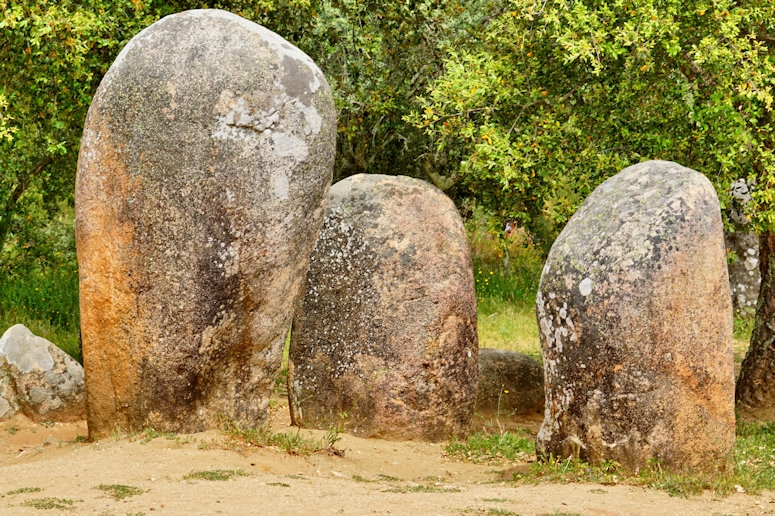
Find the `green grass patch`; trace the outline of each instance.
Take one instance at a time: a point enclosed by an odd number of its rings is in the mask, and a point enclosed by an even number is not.
[[[223,421],[222,426],[223,430],[227,433],[233,444],[241,444],[259,447],[277,447],[289,454],[294,455],[306,456],[328,449],[321,440],[313,439],[302,436],[300,432],[273,432],[269,427],[251,428],[243,428],[230,421]]]
[[[147,490],[137,487],[119,484],[101,484],[95,488],[103,491],[116,500],[119,500],[142,494]]]
[[[478,299],[478,331],[480,347],[503,349],[507,349],[525,354],[541,362],[541,350],[534,305],[518,304],[511,303],[498,298],[488,297]]]
[[[377,474],[376,478],[381,481],[392,482],[401,482],[401,479],[398,478],[393,476],[381,474]]]
[[[514,473],[512,480],[525,483],[569,483],[574,482],[607,485],[623,484],[644,486],[665,491],[674,496],[685,496],[697,494],[707,490],[723,496],[737,491],[754,494],[775,489],[775,422],[762,423],[738,423],[734,457],[726,469],[722,463],[717,471],[673,471],[654,460],[635,473],[627,471],[614,461],[605,461],[596,466],[576,459],[551,457],[533,462],[527,473]],[[452,439],[445,448],[446,455],[451,458],[478,463],[499,463],[535,458],[534,438],[524,431],[495,434],[473,434],[465,440]]]
[[[157,438],[162,437],[168,440],[176,440],[179,438],[172,432],[161,432],[151,428],[146,428],[142,430],[130,433],[127,437],[130,442],[140,440],[141,444],[146,444]],[[120,433],[114,436],[116,439],[120,439]]]
[[[82,361],[80,347],[79,332],[78,277],[76,268],[71,269],[47,270],[43,272],[35,270],[23,271],[11,273],[0,272],[0,333],[16,324],[23,324],[35,334],[44,338],[55,344],[77,360]]]
[[[535,455],[535,445],[534,440],[524,429],[513,432],[493,433],[492,434],[478,433],[468,436],[464,441],[453,437],[445,448],[446,456],[476,463],[498,464],[509,461],[525,460],[530,455]]]
[[[214,481],[226,481],[236,477],[244,476],[248,476],[248,473],[240,469],[239,470],[212,469],[214,470],[205,470],[192,472],[182,478],[187,479],[192,479]]]
[[[25,501],[20,505],[37,509],[50,509],[71,510],[75,508],[74,502],[73,500],[49,497],[38,498]]]
[[[512,511],[507,510],[498,508],[490,508],[487,513],[488,514],[492,515],[505,516],[519,516],[519,514]]]
[[[26,493],[31,493],[40,492],[42,489],[38,487],[24,487],[13,490],[7,492],[6,495],[14,495]]]
[[[460,490],[456,488],[446,488],[429,485],[418,484],[420,485],[404,486],[396,486],[382,490],[383,492],[398,493],[443,493],[460,492]]]

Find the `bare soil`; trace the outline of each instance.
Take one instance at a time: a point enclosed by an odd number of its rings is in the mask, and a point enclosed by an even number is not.
[[[162,436],[146,442],[143,438],[122,436],[93,443],[79,442],[87,433],[86,422],[44,426],[20,417],[0,425],[0,514],[146,514],[190,515],[195,514],[297,514],[314,515],[337,514],[418,514],[422,515],[471,514],[573,514],[607,516],[620,515],[748,515],[775,514],[775,492],[754,495],[737,493],[723,498],[710,493],[687,498],[672,497],[664,492],[622,485],[558,484],[523,485],[507,481],[513,471],[528,470],[528,463],[513,463],[497,466],[467,463],[445,457],[443,443],[398,442],[360,438],[344,434],[335,446],[344,451],[344,457],[323,452],[302,458],[276,449],[228,446],[228,436],[218,431],[167,438]],[[476,419],[474,427],[496,429],[520,424],[537,431],[541,416],[535,415],[517,420]],[[247,474],[224,481],[195,480],[183,478],[193,472],[218,469],[241,470]],[[120,484],[144,489],[144,493],[116,500],[98,487],[107,484]],[[272,430],[298,432],[289,425],[286,404],[274,403]],[[27,505],[43,498],[51,498],[60,508],[40,509]],[[301,430],[302,434],[321,439],[326,432]]]

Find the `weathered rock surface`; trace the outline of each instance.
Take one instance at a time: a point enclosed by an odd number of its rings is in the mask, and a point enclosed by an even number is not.
[[[20,411],[32,420],[39,422],[51,419],[64,422],[77,421],[83,419],[86,413],[84,382],[84,372],[82,366],[66,353],[44,338],[36,336],[23,325],[17,324],[8,329],[0,338],[0,420],[8,419]]]
[[[193,432],[216,426],[221,415],[248,426],[264,422],[270,392],[280,363],[283,345],[323,216],[331,179],[335,140],[335,109],[325,78],[309,57],[272,32],[235,15],[219,10],[196,10],[165,17],[134,37],[118,56],[95,93],[85,125],[76,184],[76,233],[79,264],[82,336],[91,438],[108,435],[117,427],[127,430],[148,427],[170,431]]]
[[[719,204],[711,183],[699,173],[670,162],[652,161],[629,167],[600,185],[581,206],[553,245],[542,275],[537,302],[546,384],[545,418],[536,442],[539,453],[561,456],[577,455],[589,461],[615,460],[630,470],[643,466],[653,457],[671,468],[713,468],[724,464],[733,448],[735,424],[732,337],[732,311]]]
[[[476,313],[473,273],[470,252],[462,221],[452,201],[430,184],[411,178],[361,174],[346,179],[332,186],[325,220],[312,257],[304,300],[295,315],[290,346],[288,387],[293,424],[317,428],[337,426],[359,435],[396,439],[438,440],[465,431],[473,414],[478,367]]]
[[[501,414],[523,414],[528,412],[541,410],[544,405],[543,367],[535,360],[524,354],[509,350],[486,348],[479,348],[479,376],[476,407],[476,412],[497,412]]]
[[[725,233],[725,240],[727,249],[735,252],[737,259],[728,265],[733,304],[734,309],[741,314],[750,315],[755,312],[758,299],[761,280],[761,276],[759,268],[759,238],[755,233],[747,231],[739,231],[732,233]]]

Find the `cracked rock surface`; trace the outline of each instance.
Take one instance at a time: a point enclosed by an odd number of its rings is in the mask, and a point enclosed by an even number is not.
[[[76,183],[76,232],[80,279],[81,322],[90,436],[98,438],[111,434],[117,426],[125,431],[150,427],[160,431],[195,432],[218,426],[221,416],[251,427],[263,423],[295,302],[300,293],[315,240],[321,225],[332,174],[335,139],[335,109],[325,78],[309,57],[273,32],[233,14],[217,10],[193,10],[165,17],[135,36],[120,53],[97,89],[85,124]]]
[[[295,314],[290,347],[288,387],[293,424],[316,428],[338,427],[361,436],[414,440],[438,440],[465,432],[473,413],[478,369],[476,307],[471,256],[462,221],[451,199],[430,184],[413,178],[359,174],[336,183],[331,190],[325,220],[312,257],[304,300]]]
[[[723,465],[733,448],[735,427],[732,334],[732,308],[719,203],[712,185],[702,174],[671,162],[651,161],[629,167],[600,185],[581,206],[554,243],[542,274],[536,305],[544,364],[546,396],[545,417],[536,441],[538,452],[563,457],[575,455],[594,463],[610,459],[633,471],[654,458],[673,468],[712,468]]]

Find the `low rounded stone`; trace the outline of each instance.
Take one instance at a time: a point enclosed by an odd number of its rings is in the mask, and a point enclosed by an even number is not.
[[[655,460],[675,470],[724,468],[732,453],[735,436],[732,309],[720,208],[713,185],[702,174],[671,162],[651,161],[629,167],[600,185],[581,206],[554,243],[543,271],[536,301],[545,372],[546,404],[544,421],[535,441],[539,455],[565,457],[574,455],[591,462],[614,461],[633,471]]]
[[[81,365],[51,342],[35,335],[23,325],[17,324],[8,329],[0,338],[0,420],[8,419],[19,411],[34,421],[53,420],[67,422],[84,419],[86,412],[84,381],[84,371]]]
[[[542,410],[544,405],[543,367],[536,360],[524,354],[509,350],[501,349],[479,348],[479,377],[477,393],[476,412],[481,413],[496,413],[501,415],[514,414],[523,414]]]
[[[309,57],[276,34],[234,14],[216,10],[193,10],[165,17],[135,36],[123,49],[103,79],[93,99],[85,125],[76,183],[76,232],[80,279],[81,320],[90,438],[109,435],[117,428],[194,432],[218,426],[223,417],[248,427],[263,424],[287,333],[323,215],[332,173],[336,130],[334,102],[324,77]]]
[[[295,315],[290,345],[288,387],[292,419],[295,425],[326,429],[335,427],[363,436],[396,439],[440,440],[466,431],[473,413],[478,366],[477,355],[476,303],[470,251],[463,223],[452,201],[436,188],[423,181],[401,176],[355,175],[332,186],[325,220],[313,253],[304,298]]]

